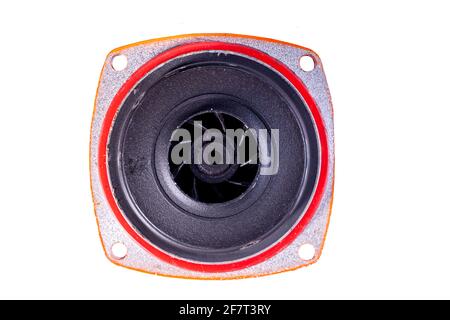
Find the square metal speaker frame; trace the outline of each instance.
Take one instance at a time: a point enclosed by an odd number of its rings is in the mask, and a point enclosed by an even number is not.
[[[330,218],[333,194],[334,172],[334,147],[333,114],[331,99],[321,60],[317,54],[311,50],[300,46],[275,40],[257,37],[231,34],[191,34],[144,41],[115,49],[108,54],[99,80],[91,129],[90,158],[91,187],[99,232],[105,253],[109,260],[115,264],[128,268],[153,274],[183,278],[206,279],[231,279],[262,276],[296,269],[312,264],[318,260],[322,251]],[[238,270],[222,272],[205,272],[187,269],[160,259],[140,245],[124,228],[118,220],[108,203],[100,180],[98,152],[101,128],[107,111],[113,99],[127,79],[146,62],[167,50],[185,44],[208,41],[221,42],[244,45],[267,54],[276,59],[290,69],[306,88],[318,108],[324,125],[328,147],[328,165],[324,192],[314,216],[295,239],[281,251],[264,261]],[[123,70],[115,70],[112,65],[113,58],[120,55],[126,57],[127,63]],[[300,59],[306,55],[314,60],[314,69],[305,72],[300,65]],[[307,259],[301,256],[300,248],[305,245],[315,249],[313,255]],[[119,245],[126,251],[119,255],[112,249]]]

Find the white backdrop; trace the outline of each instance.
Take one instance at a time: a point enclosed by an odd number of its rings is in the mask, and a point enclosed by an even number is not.
[[[449,4],[445,1],[312,1],[110,1],[67,2],[60,1],[3,1],[0,5],[1,48],[0,53],[1,154],[0,159],[0,298],[142,298],[151,299],[184,298],[235,299],[386,298],[450,298],[450,219],[449,194],[450,168],[449,90],[450,80]],[[336,159],[335,199],[330,228],[322,257],[317,264],[297,271],[256,279],[225,281],[203,281],[170,279],[127,270],[113,265],[104,256],[97,232],[89,186],[88,153],[90,123],[98,77],[106,54],[115,47],[150,38],[193,32],[231,32],[276,38],[309,47],[320,55],[326,71],[335,109]]]

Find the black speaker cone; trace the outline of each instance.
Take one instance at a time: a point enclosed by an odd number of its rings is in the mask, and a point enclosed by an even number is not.
[[[302,216],[314,192],[319,169],[318,140],[313,120],[299,93],[280,75],[267,66],[252,59],[232,53],[201,52],[182,56],[167,62],[142,78],[124,101],[117,114],[110,134],[108,146],[108,169],[111,185],[119,206],[129,222],[146,240],[165,252],[187,260],[211,263],[234,261],[254,255],[268,248],[289,232]],[[273,175],[261,175],[261,164],[186,164],[174,163],[169,156],[174,145],[170,135],[179,127],[192,131],[195,121],[201,121],[203,127],[222,130],[241,128],[279,130],[279,171]]]

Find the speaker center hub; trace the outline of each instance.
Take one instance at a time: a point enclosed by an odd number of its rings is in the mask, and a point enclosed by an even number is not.
[[[191,161],[175,162],[171,160],[172,150],[180,141],[173,142],[169,151],[169,161],[172,177],[178,188],[195,201],[206,203],[223,203],[238,198],[251,188],[255,179],[259,173],[259,163],[236,163],[239,143],[244,143],[243,139],[236,138],[230,139],[226,136],[227,132],[238,130],[244,132],[248,129],[247,125],[234,115],[209,108],[209,111],[194,115],[182,122],[177,128],[188,132],[191,139],[186,142],[190,143]],[[214,138],[209,139],[208,130],[215,130]],[[221,101],[226,106],[227,101]],[[247,149],[243,153],[249,153]]]
[[[196,177],[201,180],[208,183],[219,183],[223,182],[232,177],[237,170],[237,165],[221,164],[209,164],[204,163],[197,165],[191,165],[191,170]]]

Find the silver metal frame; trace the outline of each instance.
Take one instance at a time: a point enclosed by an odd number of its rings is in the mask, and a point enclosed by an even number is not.
[[[319,259],[323,246],[331,212],[334,175],[334,148],[333,113],[330,94],[321,61],[318,55],[309,49],[268,39],[226,34],[207,34],[205,35],[190,35],[153,40],[113,50],[107,57],[101,76],[97,93],[91,133],[91,160],[90,164],[92,191],[99,231],[107,257],[116,264],[126,267],[150,273],[176,277],[206,279],[224,279],[252,277],[266,275],[291,270],[314,263]],[[127,79],[140,67],[149,60],[162,52],[179,45],[200,41],[219,41],[240,44],[255,48],[268,54],[279,60],[292,70],[302,81],[314,99],[321,113],[325,126],[329,149],[329,166],[325,191],[319,207],[313,218],[303,231],[289,246],[273,257],[259,264],[236,271],[220,273],[206,273],[183,269],[167,263],[157,258],[137,243],[121,226],[108,204],[100,182],[97,157],[101,127],[107,110],[114,96]],[[314,246],[316,254],[312,260],[306,261],[302,260],[299,255],[299,247],[304,244],[310,244]],[[128,62],[127,67],[121,71],[114,70],[111,65],[112,58],[119,54],[126,55]],[[127,255],[122,259],[116,259],[112,254],[111,249],[115,243],[123,243],[127,248]],[[315,68],[307,73],[300,68],[300,58],[305,55],[312,57],[315,62]]]

